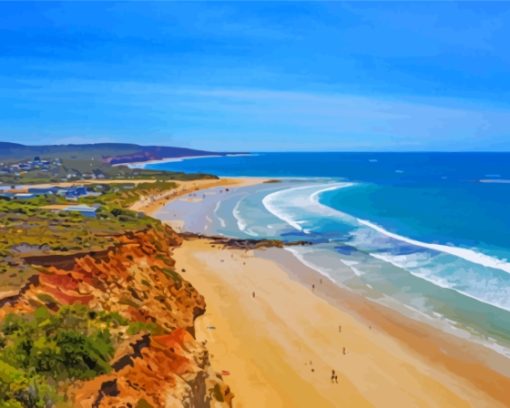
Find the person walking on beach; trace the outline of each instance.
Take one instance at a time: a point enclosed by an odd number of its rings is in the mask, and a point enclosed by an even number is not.
[[[253,290],[252,294],[252,298],[255,298],[255,293]]]
[[[338,383],[338,377],[335,371],[336,370],[332,370],[331,378],[331,382],[334,383]]]

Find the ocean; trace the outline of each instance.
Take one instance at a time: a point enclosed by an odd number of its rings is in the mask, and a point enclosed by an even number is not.
[[[487,345],[510,357],[510,153],[260,153],[251,155],[205,158],[150,164],[146,168],[172,171],[203,172],[226,176],[259,176],[282,179],[281,183],[271,183],[220,193],[205,194],[201,213],[189,217],[190,208],[177,203],[166,209],[188,220],[187,227],[198,232],[240,237],[311,241],[315,245],[287,248],[303,263],[340,285],[410,316]]]

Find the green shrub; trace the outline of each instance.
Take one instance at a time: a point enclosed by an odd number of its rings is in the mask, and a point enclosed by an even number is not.
[[[41,408],[52,407],[58,399],[56,391],[41,378],[37,376],[30,378],[22,371],[11,366],[0,360],[0,407],[5,408],[23,408],[27,407],[34,408]]]
[[[39,293],[41,294],[37,294],[37,298],[43,302],[48,305],[53,305],[57,304],[56,300],[50,295],[45,293]]]
[[[163,268],[162,270],[164,274],[171,278],[175,283],[180,283],[182,280],[182,278],[178,273],[171,269],[167,268]]]
[[[62,381],[86,380],[110,371],[109,362],[113,355],[114,349],[108,327],[128,326],[129,321],[116,312],[94,311],[82,305],[63,306],[58,312],[51,312],[47,307],[41,307],[32,313],[7,315],[0,325],[0,408],[52,408],[58,400],[56,390],[52,385]]]
[[[155,323],[151,322],[133,322],[129,324],[127,331],[128,334],[133,335],[137,334],[141,332],[150,332],[151,334],[158,335],[162,334],[166,331],[162,327]]]
[[[42,375],[56,380],[67,379],[87,379],[107,372],[111,369],[108,363],[114,351],[109,331],[89,324],[89,317],[87,308],[80,306],[67,306],[54,313],[45,308],[41,308],[32,314],[18,315],[10,314],[3,320],[0,330],[4,337],[4,346],[0,352],[0,359],[16,368]]]

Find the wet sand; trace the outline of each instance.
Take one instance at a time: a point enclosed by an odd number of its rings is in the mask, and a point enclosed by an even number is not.
[[[255,252],[221,248],[204,239],[190,239],[174,252],[178,268],[206,299],[207,313],[196,321],[197,338],[208,342],[213,368],[222,373],[236,395],[234,407],[387,406],[461,407],[466,406],[487,407],[510,406],[510,372],[508,361],[494,352],[411,319],[339,287],[305,266],[285,250],[276,248]],[[163,197],[143,209],[152,213],[174,198],[196,190],[197,186],[184,184],[177,194]],[[234,179],[239,187],[262,181],[253,179]],[[338,376],[338,384],[331,381],[332,369]],[[174,224],[182,226],[182,221],[172,220]],[[199,188],[216,187],[205,184]]]
[[[153,215],[166,204],[179,197],[198,191],[216,187],[242,187],[256,184],[264,182],[267,179],[259,178],[254,178],[231,178],[209,179],[205,179],[190,181],[171,181],[177,185],[177,187],[154,196],[144,197],[132,205],[130,209],[136,211],[141,211],[149,215]],[[175,220],[165,219],[164,222],[171,226],[178,227],[180,224],[179,220]]]
[[[226,372],[225,378],[236,394],[235,407],[316,407],[341,406],[357,407],[368,406],[401,407],[417,406],[430,407],[459,407],[468,406],[487,407],[508,406],[510,397],[506,391],[510,385],[510,380],[474,360],[468,354],[462,360],[462,353],[473,349],[468,347],[453,358],[442,352],[439,340],[433,336],[413,338],[414,327],[405,325],[405,318],[394,320],[391,312],[379,313],[375,309],[361,317],[359,313],[364,307],[362,301],[358,307],[348,311],[319,296],[319,277],[315,274],[310,275],[316,279],[315,289],[287,273],[297,266],[284,260],[292,256],[281,249],[255,252],[221,248],[201,238],[184,241],[184,245],[174,251],[178,270],[185,269],[184,275],[206,299],[207,313],[196,321],[197,339],[207,341],[213,367],[218,371]],[[331,382],[332,369],[338,374],[338,384]],[[409,347],[407,335],[417,342],[416,347]],[[421,328],[414,335],[426,336],[428,332]]]

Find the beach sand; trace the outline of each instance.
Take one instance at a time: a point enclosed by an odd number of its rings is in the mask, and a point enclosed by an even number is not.
[[[246,177],[232,178],[208,179],[204,179],[189,181],[171,181],[177,185],[177,187],[155,196],[145,197],[133,204],[130,209],[134,211],[140,211],[152,216],[153,214],[166,204],[175,199],[184,195],[192,193],[201,190],[217,187],[242,187],[256,184],[264,182],[267,179]],[[173,227],[177,227],[176,230],[179,230],[180,223],[179,220],[161,220]]]
[[[465,406],[488,407],[504,406],[510,402],[505,392],[510,384],[508,379],[468,359],[466,366],[459,362],[459,368],[470,371],[463,376],[455,374],[445,367],[455,363],[438,353],[433,361],[405,345],[397,332],[393,337],[366,320],[332,305],[316,293],[319,282],[314,290],[291,278],[281,263],[257,252],[221,248],[203,239],[190,239],[174,252],[178,270],[185,269],[184,275],[206,299],[207,313],[196,321],[197,339],[207,341],[213,367],[220,372],[224,371],[226,380],[236,395],[234,402],[236,407],[317,407],[340,406],[356,407],[371,406],[394,407],[461,407]],[[482,383],[479,388],[471,382],[473,377],[482,376],[495,384],[490,396]],[[331,382],[332,369],[338,374],[338,384]],[[432,337],[428,347],[440,347]],[[282,249],[270,249],[273,253]]]
[[[207,312],[196,320],[196,337],[207,342],[213,368],[223,374],[236,396],[234,407],[356,407],[370,406],[393,407],[462,407],[466,406],[487,407],[510,406],[510,371],[508,360],[492,351],[406,317],[339,287],[301,263],[284,249],[249,251],[222,248],[203,238],[186,239],[175,251],[176,266],[206,299]],[[171,200],[197,190],[219,186],[240,187],[262,182],[252,177],[179,183],[178,190],[172,190],[152,199],[150,204],[143,200],[134,207],[151,215]],[[163,220],[171,225],[182,227],[181,220]],[[338,384],[331,381],[332,369],[338,375]]]

